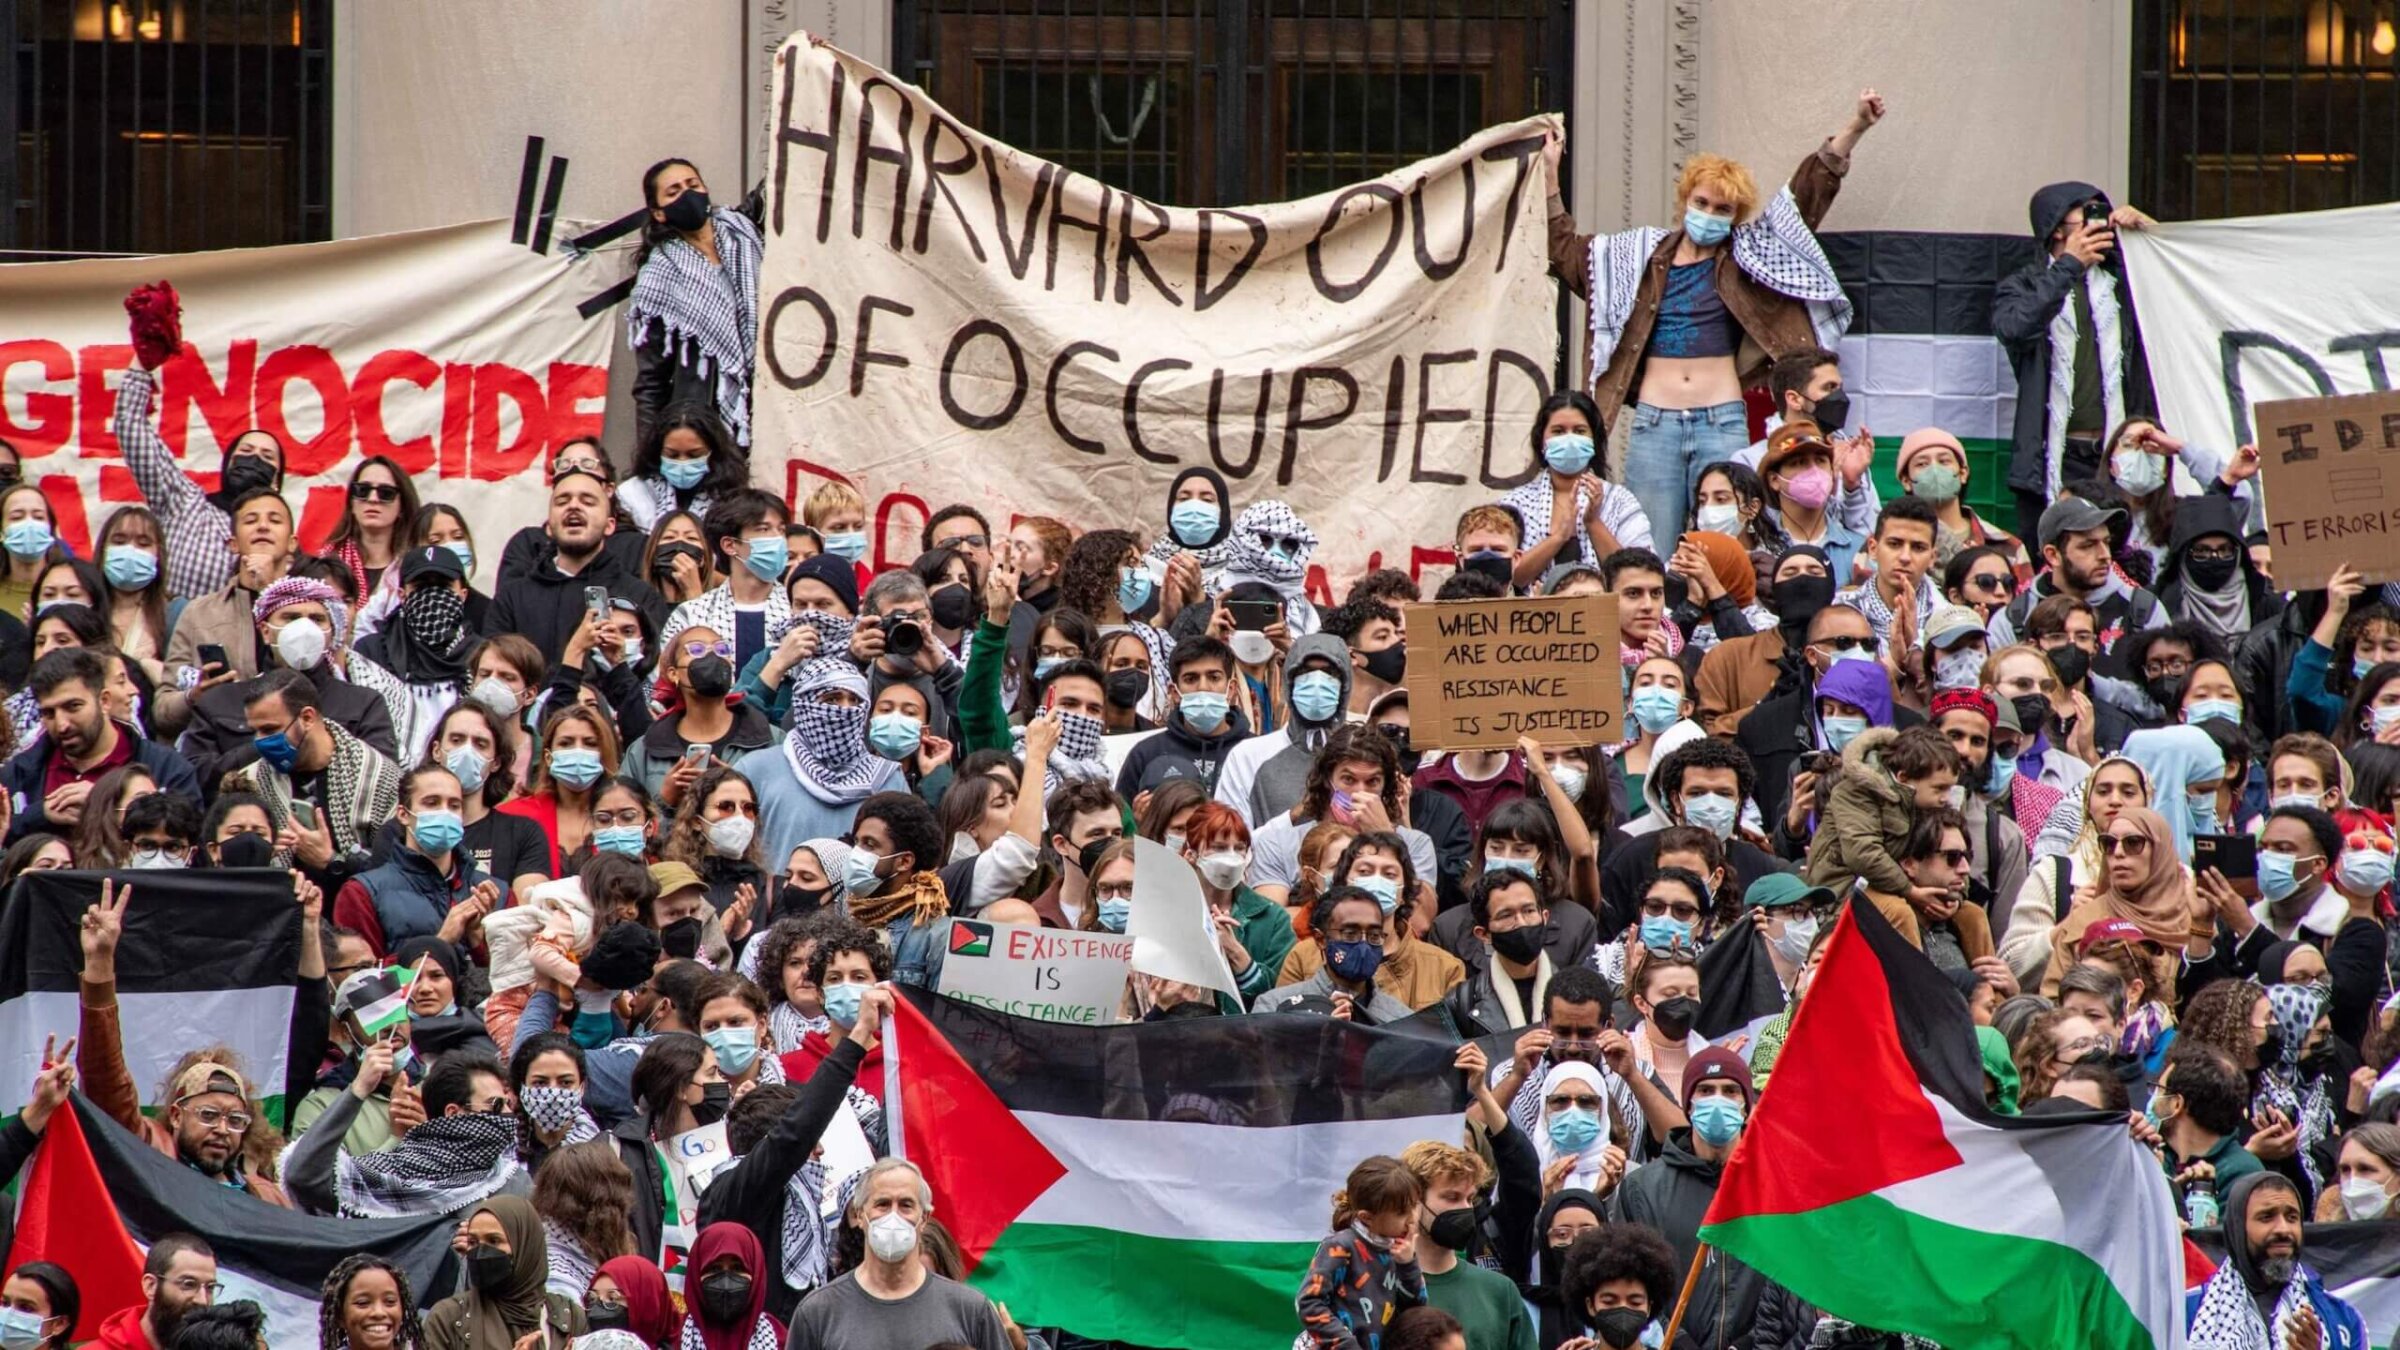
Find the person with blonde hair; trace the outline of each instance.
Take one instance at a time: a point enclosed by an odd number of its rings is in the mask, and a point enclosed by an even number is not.
[[[1674,193],[1681,215],[1675,228],[1642,227],[1599,236],[1578,234],[1557,187],[1563,140],[1547,145],[1552,272],[1590,305],[1592,392],[1600,417],[1593,435],[1553,436],[1541,448],[1542,461],[1555,473],[1586,473],[1624,406],[1632,403],[1634,418],[1620,474],[1654,526],[1669,529],[1688,519],[1686,505],[1704,465],[1733,458],[1750,443],[1742,388],[1761,382],[1770,362],[1804,348],[1833,348],[1851,321],[1851,308],[1814,233],[1832,206],[1859,139],[1885,115],[1884,99],[1871,88],[1861,91],[1849,121],[1804,159],[1786,186],[1765,201],[1747,168],[1718,154],[1698,154],[1686,161]]]

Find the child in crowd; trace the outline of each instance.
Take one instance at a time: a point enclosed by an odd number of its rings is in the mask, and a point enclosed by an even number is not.
[[[1948,804],[1962,768],[1960,757],[1944,736],[1931,726],[1922,725],[1901,731],[1879,728],[1860,733],[1843,749],[1841,766],[1826,798],[1825,812],[1807,854],[1807,881],[1843,893],[1862,880],[1870,890],[1923,903],[1941,901],[1947,897],[1933,888],[1913,888],[1897,859],[1916,813]]]
[[[1311,1345],[1321,1350],[1380,1350],[1384,1328],[1396,1313],[1426,1302],[1426,1286],[1415,1257],[1416,1219],[1424,1194],[1416,1177],[1400,1159],[1379,1155],[1362,1160],[1349,1174],[1344,1189],[1333,1197],[1332,1234],[1320,1243],[1295,1302],[1305,1332],[1294,1349]]]

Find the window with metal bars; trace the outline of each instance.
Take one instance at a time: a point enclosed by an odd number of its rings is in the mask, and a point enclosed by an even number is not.
[[[2163,219],[2213,218],[2328,208],[2400,200],[2400,31],[2400,0],[2136,0],[2131,150],[2133,202]]]
[[[332,0],[0,0],[0,33],[10,37],[10,81],[0,100],[0,203],[0,259],[169,252],[322,240],[330,237],[330,47]]]

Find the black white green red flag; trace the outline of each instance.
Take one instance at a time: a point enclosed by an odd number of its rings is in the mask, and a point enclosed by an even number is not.
[[[1360,1158],[1397,1153],[1420,1138],[1459,1142],[1466,1096],[1453,1040],[1299,1014],[1196,1018],[1096,1027],[1030,1021],[905,987],[885,1030],[886,1106],[897,1151],[926,1172],[937,1216],[959,1240],[975,1284],[1020,1321],[1138,1345],[1283,1350],[1300,1330],[1293,1302],[1316,1244],[1330,1231],[1331,1199]]]
[[[1754,1114],[1729,1161],[1699,1236],[1844,1321],[1954,1346],[2005,1350],[2170,1350],[2183,1344],[2182,1241],[2165,1175],[2154,1157],[2130,1138],[2123,1116],[2093,1112],[2028,1117],[1999,1115],[1986,1107],[1971,1020],[1954,987],[1871,906],[1847,906]]]

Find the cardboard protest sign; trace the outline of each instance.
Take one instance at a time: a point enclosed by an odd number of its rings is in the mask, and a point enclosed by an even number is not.
[[[1320,538],[1308,585],[1327,604],[1336,578],[1444,561],[1461,498],[1491,499],[1537,473],[1531,422],[1550,388],[1558,340],[1556,286],[1548,275],[1543,144],[1559,123],[1548,116],[1482,130],[1455,149],[1377,178],[1293,203],[1206,209],[1157,205],[979,134],[911,85],[850,54],[796,37],[778,56],[769,156],[752,457],[759,478],[798,501],[828,478],[853,483],[869,504],[872,568],[906,564],[931,506],[965,501],[1002,529],[1025,514],[1160,534],[1168,485],[1183,467],[1212,466],[1229,480],[1235,504],[1287,501]],[[1433,546],[1395,557],[1380,551],[1400,539]]]
[[[2334,397],[2285,400],[2258,404],[2255,409],[2269,542],[2278,587],[2297,590],[2324,588],[2336,568],[2347,563],[2370,582],[2400,578],[2400,390]]]
[[[1588,746],[1622,740],[1623,683],[1616,596],[1601,594],[1567,597],[1522,597],[1407,605],[1410,656],[1404,681],[1410,696],[1412,745],[1428,750],[1513,749],[1520,736],[1530,735],[1543,744]]]
[[[1128,935],[1067,930],[952,918],[940,978],[942,995],[1030,1019],[1090,1025],[1115,1023],[1131,966],[1135,941]]]

